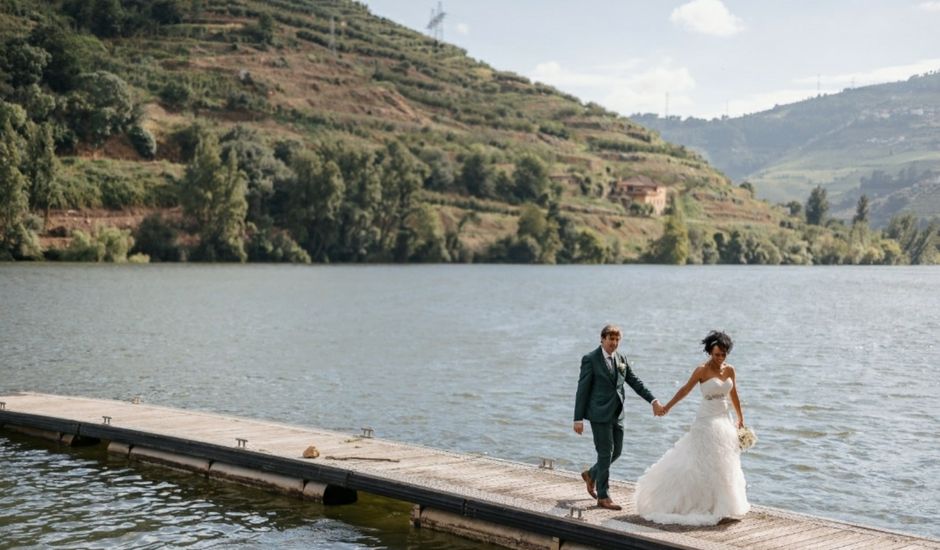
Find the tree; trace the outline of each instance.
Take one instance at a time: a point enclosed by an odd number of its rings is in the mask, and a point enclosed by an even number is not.
[[[115,37],[121,34],[124,22],[125,16],[120,0],[94,0],[91,15],[90,28],[95,35],[101,37]]]
[[[910,213],[893,216],[884,232],[886,237],[896,240],[908,257],[911,264],[930,264],[937,262],[940,243],[940,221],[935,220],[925,227],[922,227],[917,217]]]
[[[579,263],[598,264],[604,263],[607,259],[608,253],[608,249],[599,235],[595,232],[589,229],[584,229],[579,232],[577,239],[578,249],[578,255],[577,259]]]
[[[829,208],[829,204],[826,190],[818,185],[812,191],[807,201],[805,208],[806,222],[812,225],[823,225]]]
[[[137,118],[134,101],[128,85],[118,76],[106,71],[98,71],[80,75],[77,80],[78,92],[71,94],[68,108],[73,128],[76,133],[95,144],[100,144],[111,135],[124,132]]]
[[[869,200],[866,194],[863,194],[858,200],[855,215],[853,219],[853,224],[867,224],[869,219]]]
[[[448,253],[452,261],[468,262],[472,260],[472,252],[467,249],[460,237],[463,229],[469,223],[476,225],[480,224],[481,220],[480,216],[474,211],[470,211],[463,214],[457,223],[455,229],[447,232],[445,235],[445,242]]]
[[[20,147],[18,134],[14,129],[9,117],[4,114],[5,103],[0,102],[0,157],[0,260],[19,259],[39,256],[38,242],[26,223],[29,212],[28,191],[28,181],[20,170]]]
[[[340,235],[329,256],[344,261],[363,261],[379,255],[379,230],[376,223],[382,195],[381,171],[372,152],[353,149],[338,143],[322,149],[321,153],[324,157],[336,162],[340,169],[346,185],[345,199],[341,206],[340,217]]]
[[[50,209],[62,206],[65,202],[62,187],[57,175],[60,167],[59,161],[55,154],[52,127],[49,123],[40,125],[34,125],[28,148],[28,159],[26,163],[26,175],[29,181],[29,202],[32,209],[42,211],[44,225],[48,224],[49,213]]]
[[[289,208],[287,214],[288,226],[296,239],[309,253],[314,261],[330,261],[328,252],[338,239],[340,226],[339,217],[345,190],[345,185],[341,171],[335,162],[327,161],[314,152],[305,151],[296,155],[291,163],[294,175],[287,185],[287,191]]]
[[[24,38],[15,38],[4,44],[0,56],[0,70],[7,74],[11,85],[16,88],[20,88],[41,83],[44,69],[50,62],[51,56],[48,52],[40,47],[30,45]]]
[[[182,185],[180,198],[184,213],[195,225],[200,238],[199,245],[194,255],[195,259],[211,261],[245,261],[246,255],[244,248],[245,219],[247,211],[245,175],[238,170],[234,155],[227,155],[223,163],[217,138],[213,133],[204,132],[199,141],[193,161],[188,165]]]
[[[391,253],[394,260],[403,261],[407,259],[404,255],[406,251],[401,245],[402,232],[406,230],[405,221],[411,214],[416,205],[416,194],[426,176],[427,167],[398,142],[389,142],[381,155],[380,165],[381,197],[376,219],[379,231],[379,246],[383,253]]]
[[[243,126],[237,126],[221,137],[220,141],[223,156],[230,154],[235,156],[239,169],[247,176],[248,221],[261,226],[271,225],[272,221],[268,207],[274,192],[275,183],[285,181],[291,177],[291,172],[285,164],[274,156],[273,150],[265,144],[261,136],[257,130]]]
[[[398,256],[405,258],[412,262],[449,262],[451,258],[446,245],[446,239],[443,232],[439,215],[434,208],[427,204],[422,204],[414,209],[405,222],[406,229],[399,235],[399,246],[404,246],[404,250],[398,252]]]
[[[538,245],[538,252],[534,261],[550,264],[556,263],[556,255],[562,246],[558,230],[558,224],[544,213],[541,208],[533,204],[528,204],[522,207],[519,219],[519,224],[517,232],[517,239],[521,241],[526,237],[531,237]]]
[[[427,148],[420,153],[420,158],[429,168],[429,174],[424,183],[424,187],[429,190],[442,192],[451,190],[455,181],[455,166],[446,152],[439,149]]]
[[[461,168],[460,174],[457,179],[458,186],[467,191],[470,195],[483,198],[491,198],[495,196],[495,184],[493,171],[486,157],[483,153],[478,151],[473,153],[465,159]]]
[[[259,43],[269,44],[273,43],[275,27],[274,18],[268,13],[263,13],[259,18],[258,23],[250,29],[250,32]]]
[[[144,218],[135,232],[135,240],[134,251],[140,253],[148,255],[151,260],[155,262],[178,261],[183,259],[178,242],[179,231],[173,223],[166,219],[159,213],[154,213]]]
[[[513,178],[515,196],[523,201],[532,201],[544,205],[550,198],[550,188],[547,168],[542,160],[532,155],[525,155],[516,162]]]
[[[43,81],[51,87],[55,92],[67,92],[74,89],[78,75],[84,73],[90,64],[89,50],[94,39],[87,39],[75,34],[68,28],[51,24],[43,24],[35,27],[30,34],[28,40],[30,44],[46,51],[50,56],[49,61],[43,69]]]
[[[749,193],[752,198],[754,197],[756,192],[754,187],[752,183],[745,181],[739,185],[740,188],[745,190]]]
[[[150,16],[160,25],[178,24],[182,21],[183,9],[180,0],[154,0],[150,8]]]
[[[679,265],[683,265],[688,261],[690,245],[688,231],[681,207],[677,203],[674,197],[670,197],[670,213],[667,217],[662,236],[651,245],[648,255],[654,262]]]
[[[787,209],[788,208],[790,216],[798,216],[802,213],[803,207],[801,203],[797,201],[791,201],[786,204]]]

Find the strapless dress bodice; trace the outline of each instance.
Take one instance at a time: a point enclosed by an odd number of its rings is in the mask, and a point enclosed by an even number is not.
[[[715,377],[702,382],[699,386],[703,397],[699,411],[699,417],[706,417],[720,414],[724,414],[728,411],[729,407],[728,397],[733,386],[733,381],[729,378],[723,380]]]

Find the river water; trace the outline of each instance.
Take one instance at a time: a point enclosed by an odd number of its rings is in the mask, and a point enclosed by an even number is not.
[[[625,329],[621,348],[644,383],[665,402],[705,357],[698,342],[712,328],[726,329],[736,341],[728,362],[736,366],[746,421],[758,432],[759,444],[742,458],[752,503],[940,538],[940,269],[927,267],[589,266],[176,266],[0,265],[0,393],[23,390],[116,399],[142,395],[145,402],[358,433],[361,426],[374,426],[377,437],[533,463],[540,457],[556,457],[556,467],[577,471],[594,459],[591,439],[571,432],[571,418],[580,357],[598,345],[600,326],[613,321]],[[0,431],[0,546],[112,547],[485,548],[458,538],[407,528],[408,506],[367,496],[358,505],[330,508],[111,459],[96,449],[60,449]],[[697,407],[697,391],[665,418],[654,418],[642,398],[628,398],[624,456],[612,468],[614,478],[634,480],[688,428]]]

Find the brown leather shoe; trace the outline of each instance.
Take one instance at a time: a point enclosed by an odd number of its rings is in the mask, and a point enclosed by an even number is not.
[[[587,491],[592,498],[598,498],[595,490],[595,483],[590,475],[589,470],[584,470],[581,474],[582,479],[585,481]]]
[[[615,504],[609,497],[604,499],[598,499],[597,503],[598,507],[613,510],[618,510],[616,511],[622,510],[622,506]]]

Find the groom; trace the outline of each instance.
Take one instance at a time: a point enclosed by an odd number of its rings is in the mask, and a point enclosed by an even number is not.
[[[574,412],[574,431],[580,435],[583,431],[583,422],[585,418],[590,421],[597,457],[596,464],[581,474],[590,495],[596,499],[599,507],[620,511],[621,506],[615,504],[608,494],[610,465],[620,456],[622,448],[624,411],[623,404],[625,397],[623,383],[627,383],[636,393],[652,404],[653,414],[661,417],[664,413],[663,407],[635,375],[624,357],[616,352],[621,339],[620,327],[608,325],[601,330],[601,346],[582,358]]]

